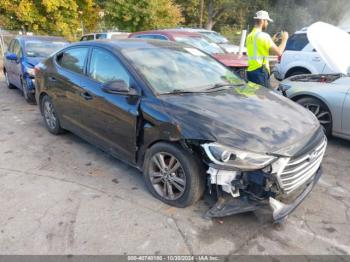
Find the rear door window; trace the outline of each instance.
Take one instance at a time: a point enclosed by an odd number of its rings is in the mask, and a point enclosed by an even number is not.
[[[13,45],[13,53],[17,55],[18,59],[19,58],[22,56],[22,52],[21,47],[18,40],[15,40],[14,44]]]
[[[96,34],[96,39],[106,39],[107,38],[107,34]]]
[[[306,34],[302,33],[304,34],[295,34],[293,35],[289,38],[286,46],[286,50],[293,51],[301,51],[309,42],[309,41]]]
[[[136,37],[134,38],[148,39],[153,39],[152,36],[153,35],[137,35],[133,37]]]
[[[82,37],[80,41],[87,41],[94,40],[94,35],[86,35]]]
[[[151,34],[148,34],[144,35],[139,35],[135,36],[136,38],[149,39],[165,40],[167,40],[167,37],[166,37],[162,35],[155,35]]]
[[[77,73],[82,74],[84,73],[84,67],[88,52],[88,48],[86,47],[78,47],[80,48],[75,48],[69,49],[61,53],[57,56],[57,63],[64,68]]]
[[[89,69],[87,75],[96,81],[101,83],[105,83],[117,80],[124,80],[129,86],[130,80],[130,76],[124,67],[115,56],[107,51],[100,49],[93,49],[91,56]]]
[[[166,37],[162,35],[153,35],[153,39],[162,40],[167,40],[167,37]]]

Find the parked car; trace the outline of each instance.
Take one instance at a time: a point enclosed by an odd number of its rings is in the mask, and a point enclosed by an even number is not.
[[[208,211],[207,217],[225,216],[255,210],[263,205],[271,205],[274,211],[273,216],[276,221],[282,220],[300,204],[314,186],[321,174],[320,166],[327,143],[319,123],[313,114],[286,98],[261,86],[245,82],[228,68],[198,49],[174,42],[138,39],[115,41],[94,41],[73,44],[55,54],[37,66],[37,97],[46,127],[53,134],[58,134],[65,130],[69,130],[114,156],[142,170],[147,187],[154,196],[167,204],[185,208],[200,199],[207,184],[212,190],[218,189],[219,203]]]
[[[68,43],[65,39],[60,37],[38,36],[17,36],[11,41],[7,51],[5,52],[3,70],[5,77],[6,83],[9,88],[17,88],[23,91],[25,100],[30,103],[35,103],[35,88],[33,80],[35,79],[34,70],[35,65],[54,52],[68,44]]]
[[[350,140],[350,78],[348,74],[345,74],[350,66],[350,54],[348,50],[350,43],[350,36],[346,33],[332,26],[322,24],[315,24],[317,32],[322,32],[313,43],[313,46],[317,47],[318,52],[332,72],[338,72],[333,74],[326,74],[304,75],[290,77],[281,83],[279,88],[284,95],[308,109],[315,114],[324,128],[325,132],[328,136],[332,135]]]
[[[187,28],[180,28],[176,30],[181,30],[185,31],[198,33],[209,38],[211,41],[217,44],[227,52],[230,53],[238,54],[240,50],[238,49],[241,48],[237,45],[231,44],[228,39],[217,32],[210,30],[203,29]],[[242,51],[243,54],[247,54],[247,50],[245,46]]]
[[[178,42],[187,44],[195,47],[211,55],[225,65],[231,68],[242,76],[244,76],[244,72],[248,65],[248,61],[247,56],[241,55],[230,54],[225,51],[219,46],[200,34],[195,32],[190,32],[174,29],[170,30],[158,30],[139,32],[130,34],[129,38],[153,39],[160,40],[165,40]]]
[[[86,34],[81,37],[80,41],[88,41],[102,39],[123,39],[128,38],[129,34],[130,33],[124,32],[102,32],[98,33],[94,33]]]
[[[275,78],[281,81],[286,78],[297,75],[306,74],[326,74],[335,73],[326,63],[315,49],[309,42],[307,35],[307,28],[303,28],[303,29],[294,33],[288,40],[287,45],[285,51],[281,57],[279,57],[279,60],[274,69],[274,74]],[[347,29],[347,32],[350,33],[350,29]]]

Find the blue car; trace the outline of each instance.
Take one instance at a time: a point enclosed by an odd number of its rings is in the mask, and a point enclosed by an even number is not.
[[[54,52],[68,44],[68,42],[63,38],[59,37],[37,36],[18,36],[11,41],[4,58],[4,65],[3,70],[7,86],[11,89],[16,88],[22,90],[25,99],[28,103],[35,104],[35,90],[34,79],[35,75],[34,70],[35,65],[37,64]]]

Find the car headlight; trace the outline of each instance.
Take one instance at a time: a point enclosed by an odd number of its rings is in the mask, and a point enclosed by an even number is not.
[[[264,168],[274,161],[276,157],[270,155],[264,154],[260,154],[243,150],[238,149],[224,146],[216,143],[210,143],[202,145],[206,153],[209,158],[213,163],[218,165],[234,167],[243,171],[256,170]]]
[[[26,66],[25,69],[29,76],[34,77],[35,77],[35,72],[34,68],[33,68]]]

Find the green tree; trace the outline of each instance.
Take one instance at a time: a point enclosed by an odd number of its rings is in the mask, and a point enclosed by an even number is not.
[[[42,34],[61,35],[73,40],[78,33],[77,29],[81,27],[82,23],[87,30],[93,30],[96,26],[98,18],[98,12],[99,8],[95,5],[94,0],[1,0],[0,5],[0,20],[3,24],[1,26],[10,30],[22,30]]]
[[[106,0],[104,12],[105,12],[105,19],[106,23],[111,29],[116,28],[132,32],[137,31],[158,28],[172,27],[177,25],[183,21],[180,8],[170,0]]]
[[[181,8],[181,12],[184,19],[183,22],[184,25],[195,27],[199,27],[200,19],[201,4],[201,0],[177,0],[175,1]],[[204,12],[204,16],[206,15]],[[205,16],[204,19],[206,19]]]

